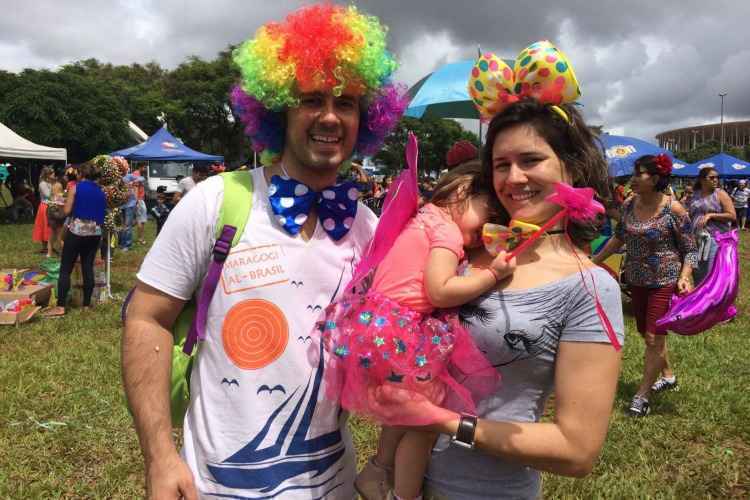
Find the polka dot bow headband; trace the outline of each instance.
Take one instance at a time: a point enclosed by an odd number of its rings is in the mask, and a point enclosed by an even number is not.
[[[553,110],[570,124],[569,115],[558,105],[566,103],[573,103],[581,94],[576,76],[566,56],[549,41],[544,40],[534,43],[523,49],[516,59],[513,69],[493,53],[485,53],[477,61],[472,69],[468,85],[469,93],[483,120],[489,120],[509,105],[522,99],[530,97],[544,104],[549,104]]]

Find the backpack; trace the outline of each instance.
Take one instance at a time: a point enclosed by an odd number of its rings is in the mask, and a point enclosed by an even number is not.
[[[172,329],[174,340],[172,352],[170,391],[171,418],[173,427],[181,427],[190,401],[190,377],[194,360],[200,350],[195,348],[198,340],[204,340],[207,311],[219,281],[225,260],[231,248],[238,243],[243,233],[252,208],[252,174],[248,171],[234,171],[220,174],[224,182],[224,194],[218,217],[216,239],[212,253],[212,259],[199,297],[191,299],[184,307],[176,319]],[[134,289],[126,297],[121,313],[121,320],[125,323],[127,308]]]

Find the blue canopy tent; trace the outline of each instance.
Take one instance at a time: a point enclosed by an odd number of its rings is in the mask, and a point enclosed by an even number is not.
[[[750,163],[739,159],[725,153],[718,154],[689,165],[686,168],[674,173],[674,175],[685,177],[697,177],[701,169],[710,167],[717,171],[720,177],[725,178],[731,178],[750,177]]]
[[[206,161],[223,162],[223,156],[219,155],[212,155],[196,151],[188,147],[178,140],[163,126],[145,142],[137,145],[110,153],[111,156],[120,156],[132,161],[179,161],[183,162],[200,161]]]
[[[599,136],[609,168],[609,176],[614,177],[630,176],[633,172],[635,160],[644,155],[656,155],[664,153],[674,159],[671,152],[658,146],[636,138],[624,136],[620,136],[604,133]]]

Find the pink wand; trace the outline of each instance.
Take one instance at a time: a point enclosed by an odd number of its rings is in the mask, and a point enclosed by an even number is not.
[[[532,244],[548,230],[550,229],[566,216],[573,220],[593,220],[597,214],[606,212],[604,207],[594,199],[595,191],[591,188],[575,188],[565,183],[556,183],[555,187],[556,192],[546,197],[546,200],[559,205],[563,208],[544,224],[540,228],[527,239],[512,251],[506,258],[506,262],[517,256]]]

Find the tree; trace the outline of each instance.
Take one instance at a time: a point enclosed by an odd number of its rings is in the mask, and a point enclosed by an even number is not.
[[[67,148],[69,160],[73,162],[84,161],[98,154],[116,149],[128,142],[126,127],[126,113],[110,87],[104,86],[85,76],[65,71],[27,70],[18,75],[15,87],[6,93],[0,105],[0,119],[20,134],[32,141],[47,145]]]
[[[390,174],[398,172],[404,165],[404,153],[408,131],[414,132],[419,141],[419,156],[418,167],[420,172],[425,175],[438,175],[442,169],[446,168],[445,159],[447,152],[454,143],[460,140],[468,140],[476,145],[479,144],[478,136],[472,132],[464,130],[459,123],[453,120],[436,118],[428,119],[417,119],[409,117],[403,117],[399,122],[395,131],[386,138],[384,145],[380,152],[375,156],[375,160],[386,165],[386,172]]]
[[[719,141],[714,140],[710,140],[697,145],[695,149],[679,154],[680,158],[686,162],[693,163],[710,157],[719,153],[721,149]],[[732,156],[742,159],[748,159],[747,152],[741,148],[730,146],[725,143],[724,152]]]
[[[222,154],[227,160],[242,157],[244,145],[242,127],[232,114],[229,98],[230,89],[239,79],[239,72],[230,59],[232,46],[218,54],[218,58],[212,61],[205,61],[197,57],[192,57],[167,75],[165,82],[165,96],[172,106],[166,111],[167,121],[175,134],[192,147],[216,154]]]

